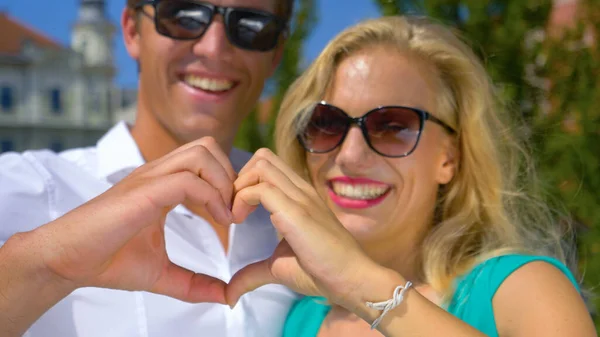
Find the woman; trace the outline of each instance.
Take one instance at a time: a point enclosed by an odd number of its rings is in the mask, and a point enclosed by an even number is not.
[[[267,283],[281,283],[310,296],[299,301],[288,316],[284,336],[440,336],[596,336],[593,324],[578,290],[577,281],[565,265],[566,255],[561,248],[559,229],[552,224],[547,208],[526,192],[524,182],[531,182],[516,136],[511,134],[506,115],[481,64],[469,48],[447,29],[422,19],[389,17],[364,22],[343,32],[331,42],[304,75],[296,81],[284,99],[277,124],[276,142],[280,158],[265,150],[259,151],[238,175],[233,211],[236,221],[244,218],[261,202],[272,214],[272,221],[284,238],[271,259],[247,267],[234,276],[227,290],[228,303],[234,304],[241,294]]]

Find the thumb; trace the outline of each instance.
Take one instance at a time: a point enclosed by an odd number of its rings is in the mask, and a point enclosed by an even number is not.
[[[192,303],[208,302],[213,303],[225,303],[225,289],[226,285],[222,280],[203,274],[198,274],[177,265],[170,261],[164,273],[154,285],[150,291],[155,293],[164,295],[184,301]]]
[[[271,272],[269,260],[264,260],[249,265],[238,271],[232,278],[226,288],[225,297],[228,305],[232,308],[234,308],[241,296],[248,292],[250,292],[264,285],[274,283],[278,283],[276,279]]]

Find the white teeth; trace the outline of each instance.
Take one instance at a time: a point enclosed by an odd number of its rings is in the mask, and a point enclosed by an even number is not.
[[[332,185],[333,191],[338,195],[352,199],[366,200],[370,199],[374,199],[379,197],[386,193],[390,188],[386,186],[377,185],[361,184],[349,184],[338,182],[333,182]]]
[[[226,91],[232,88],[234,84],[233,82],[227,80],[217,79],[212,79],[200,77],[192,75],[187,75],[184,79],[185,83],[193,87],[201,89],[206,91],[219,92]]]

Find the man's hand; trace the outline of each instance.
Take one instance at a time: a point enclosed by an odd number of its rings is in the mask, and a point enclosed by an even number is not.
[[[220,280],[188,270],[174,264],[169,260],[165,248],[164,225],[167,213],[180,203],[203,207],[217,222],[227,225],[233,221],[230,209],[233,193],[233,182],[236,176],[227,156],[210,137],[186,145],[159,159],[144,165],[103,194],[52,222],[28,233],[21,233],[10,239],[0,250],[0,260],[9,258],[16,263],[4,263],[0,275],[0,322],[10,324],[10,331],[0,327],[0,335],[8,335],[7,331],[18,334],[23,332],[46,310],[61,299],[54,296],[42,296],[38,293],[41,281],[49,294],[61,293],[63,297],[76,288],[92,286],[128,290],[144,290],[190,302],[208,302],[225,303],[225,284]],[[18,300],[31,304],[17,306],[13,303]],[[29,296],[31,301],[23,300]]]

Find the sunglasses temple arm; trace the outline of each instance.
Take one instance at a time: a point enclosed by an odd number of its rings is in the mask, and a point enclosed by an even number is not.
[[[146,5],[153,5],[155,4],[155,0],[143,0],[139,2],[138,2],[134,8],[137,9],[139,9]]]

